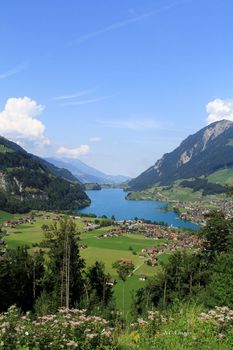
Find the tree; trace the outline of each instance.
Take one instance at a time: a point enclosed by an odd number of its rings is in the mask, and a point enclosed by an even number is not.
[[[84,260],[80,258],[77,236],[81,233],[80,228],[78,229],[74,221],[66,218],[59,221],[59,223],[56,222],[49,226],[49,228],[45,233],[45,244],[49,249],[48,257],[49,257],[47,274],[46,279],[46,291],[52,293],[57,302],[57,306],[64,306],[68,308],[76,303],[80,302],[83,292],[83,278],[82,273],[85,265]]]
[[[0,226],[0,240],[3,240],[7,233],[8,232],[1,227],[3,226]]]
[[[123,282],[122,294],[123,300],[123,315],[124,317],[125,303],[125,281],[126,281],[128,277],[130,277],[135,268],[133,263],[129,262],[126,262],[119,260],[112,264],[112,266],[116,269],[116,270],[120,278]]]
[[[36,299],[40,294],[42,290],[42,283],[41,283],[44,272],[44,257],[42,252],[40,250],[35,256],[28,253],[28,247],[18,247],[17,249],[8,251],[2,258],[0,266],[0,311],[5,310],[14,303],[24,311],[30,310],[32,309]]]
[[[233,307],[233,278],[232,280],[233,272],[233,254],[231,251],[230,253],[222,254],[218,256],[212,268],[212,272],[208,286],[207,284],[206,297],[206,304],[211,307],[217,306],[227,306],[232,309]]]
[[[204,238],[203,247],[204,252],[207,258],[210,262],[213,261],[216,256],[221,253],[226,252],[232,249],[233,245],[232,237],[233,227],[232,221],[225,219],[223,213],[215,211],[211,213],[210,218],[207,222],[206,226],[202,229],[201,236]]]
[[[198,294],[207,285],[209,278],[209,272],[207,269],[207,265],[204,257],[199,254],[192,254],[185,251],[178,251],[171,255],[168,262],[156,274],[143,289],[138,290],[136,294],[135,307],[138,313],[143,313],[153,306],[166,308],[170,304],[171,304],[177,299],[183,300],[186,299],[190,299]]]
[[[86,275],[86,279],[85,283],[86,293],[87,303],[89,307],[93,307],[93,305],[99,305],[104,308],[107,307],[111,300],[113,295],[112,286],[111,286],[106,283],[110,280],[111,276],[110,275],[105,273],[105,268],[103,263],[101,262],[96,261],[95,264],[88,268]]]

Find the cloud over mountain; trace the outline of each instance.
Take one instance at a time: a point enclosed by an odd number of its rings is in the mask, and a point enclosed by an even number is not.
[[[233,121],[233,101],[232,99],[228,99],[224,100],[219,98],[209,102],[206,106],[206,110],[208,114],[207,121],[208,124],[225,119],[232,121]]]
[[[58,151],[57,149],[57,154],[61,155],[68,158],[74,158],[74,159],[78,158],[83,155],[87,155],[90,151],[90,147],[87,145],[80,145],[79,147],[75,148],[68,148],[61,146],[63,147],[59,147]]]

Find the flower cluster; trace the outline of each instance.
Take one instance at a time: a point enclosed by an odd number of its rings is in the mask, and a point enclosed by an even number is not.
[[[233,324],[233,310],[231,310],[227,307],[215,307],[215,309],[213,310],[211,310],[207,313],[201,313],[199,317],[199,319],[203,321],[207,321],[211,320],[215,321],[220,324],[228,323],[229,324]]]
[[[208,311],[210,312],[205,313],[201,313],[199,316],[199,320],[206,322],[210,322],[214,323],[217,327],[217,333],[219,338],[221,339],[227,336],[228,333],[233,331],[233,310],[229,309],[229,308],[225,306],[223,307],[215,307],[215,309]]]
[[[108,322],[104,319],[100,317],[86,315],[86,310],[72,309],[60,309],[57,314],[44,316],[35,318],[30,314],[22,315],[16,307],[12,307],[5,313],[0,315],[0,349],[16,349],[23,346],[29,349],[35,348],[38,349],[49,349],[53,350],[66,349],[76,349],[81,350],[88,349],[104,349],[112,343],[112,333],[113,329],[110,328]]]

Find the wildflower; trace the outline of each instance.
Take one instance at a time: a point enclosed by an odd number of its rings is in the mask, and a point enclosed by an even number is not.
[[[86,337],[90,339],[92,339],[98,336],[98,334],[94,333],[90,333],[92,334],[87,334]]]
[[[219,333],[218,336],[221,340],[222,339],[225,337],[223,333]]]
[[[139,318],[138,321],[139,325],[143,326],[147,324],[148,322],[144,320]]]
[[[72,340],[68,342],[67,345],[67,346],[75,348],[79,347],[78,346],[78,344],[74,341]]]

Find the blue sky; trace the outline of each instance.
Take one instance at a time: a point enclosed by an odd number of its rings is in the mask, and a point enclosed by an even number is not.
[[[166,152],[173,150],[183,139],[213,121],[224,118],[233,119],[233,20],[233,0],[84,0],[2,0],[0,6],[0,133],[24,146],[28,150],[42,156],[76,157],[97,168],[111,174],[137,175],[151,165]]]

